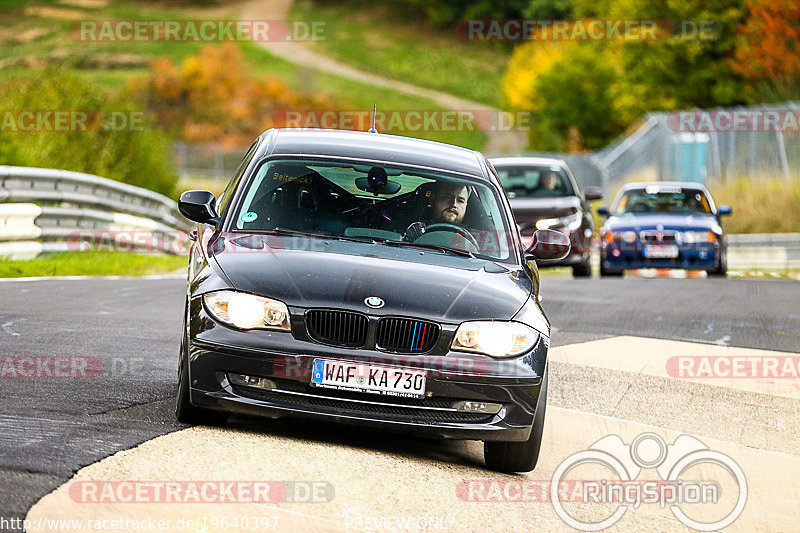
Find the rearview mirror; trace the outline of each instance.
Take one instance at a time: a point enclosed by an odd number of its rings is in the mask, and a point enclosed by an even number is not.
[[[569,238],[561,232],[545,229],[534,232],[531,246],[526,250],[526,254],[531,258],[538,261],[552,261],[562,259],[569,253],[571,247]]]
[[[178,204],[179,211],[188,219],[199,223],[205,223],[215,225],[220,221],[215,207],[216,199],[212,192],[200,190],[191,190],[181,194]]]
[[[722,216],[723,215],[729,215],[733,212],[731,206],[726,205],[723,205],[718,208],[718,215]]]
[[[603,198],[603,193],[602,189],[595,187],[586,187],[584,194],[586,201],[592,201],[599,200]]]
[[[597,210],[598,215],[606,217],[610,216],[610,212],[608,208],[606,207],[599,207]]]

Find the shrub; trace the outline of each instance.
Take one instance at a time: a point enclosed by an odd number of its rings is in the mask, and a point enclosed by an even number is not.
[[[172,194],[178,178],[169,161],[169,140],[159,131],[153,128],[142,111],[131,103],[108,95],[68,70],[61,68],[49,68],[35,74],[30,78],[6,84],[0,92],[0,108],[4,121],[0,131],[0,164],[62,169],[89,173],[149,189],[167,195]],[[47,126],[35,126],[32,131],[23,131],[17,118],[20,111],[36,111],[38,117],[47,112],[85,112],[89,118],[83,127],[52,128],[57,131],[46,131]],[[116,116],[115,128],[109,119]]]
[[[165,58],[159,58],[152,63],[150,76],[133,80],[128,89],[129,93],[152,113],[159,124],[175,136],[192,143],[215,142],[231,147],[248,146],[256,136],[273,126],[276,112],[291,109],[309,109],[331,107],[327,99],[309,94],[295,93],[284,83],[276,78],[259,78],[251,75],[244,64],[241,50],[230,42],[220,46],[205,46],[198,55],[187,57],[180,66]]]

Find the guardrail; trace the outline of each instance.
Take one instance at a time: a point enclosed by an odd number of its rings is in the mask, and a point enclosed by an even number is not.
[[[7,166],[0,166],[0,257],[23,259],[35,257],[43,252],[82,251],[106,247],[118,251],[157,251],[174,254],[185,253],[187,234],[193,225],[179,213],[175,202],[158,193],[112,180],[88,174],[63,170]]]
[[[789,234],[736,234],[728,235],[728,268],[734,270],[759,269],[775,269],[780,270],[800,268],[800,234],[796,233]]]

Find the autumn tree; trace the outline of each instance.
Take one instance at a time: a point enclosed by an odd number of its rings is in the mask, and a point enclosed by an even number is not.
[[[800,4],[795,0],[749,0],[748,5],[748,19],[740,28],[741,36],[737,44],[734,58],[731,62],[734,69],[750,80],[752,93],[751,98],[756,101],[782,101],[800,98]]]
[[[149,77],[133,81],[129,91],[136,97],[142,99],[148,110],[154,114],[158,123],[180,139],[190,142],[214,142],[233,147],[247,146],[259,134],[274,125],[279,112],[292,109],[313,109],[331,106],[327,99],[313,95],[293,92],[286,84],[276,78],[255,77],[245,67],[240,49],[230,42],[220,46],[207,46],[201,49],[200,54],[186,58],[182,64],[175,65],[167,58],[156,59],[152,64]]]

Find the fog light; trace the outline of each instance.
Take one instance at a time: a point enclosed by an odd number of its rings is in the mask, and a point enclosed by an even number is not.
[[[230,382],[234,385],[239,386],[256,388],[268,390],[277,388],[275,381],[266,378],[239,374],[229,373],[228,376]]]
[[[458,412],[464,412],[494,414],[498,413],[502,407],[502,404],[473,401],[458,401],[453,404],[453,406]]]

